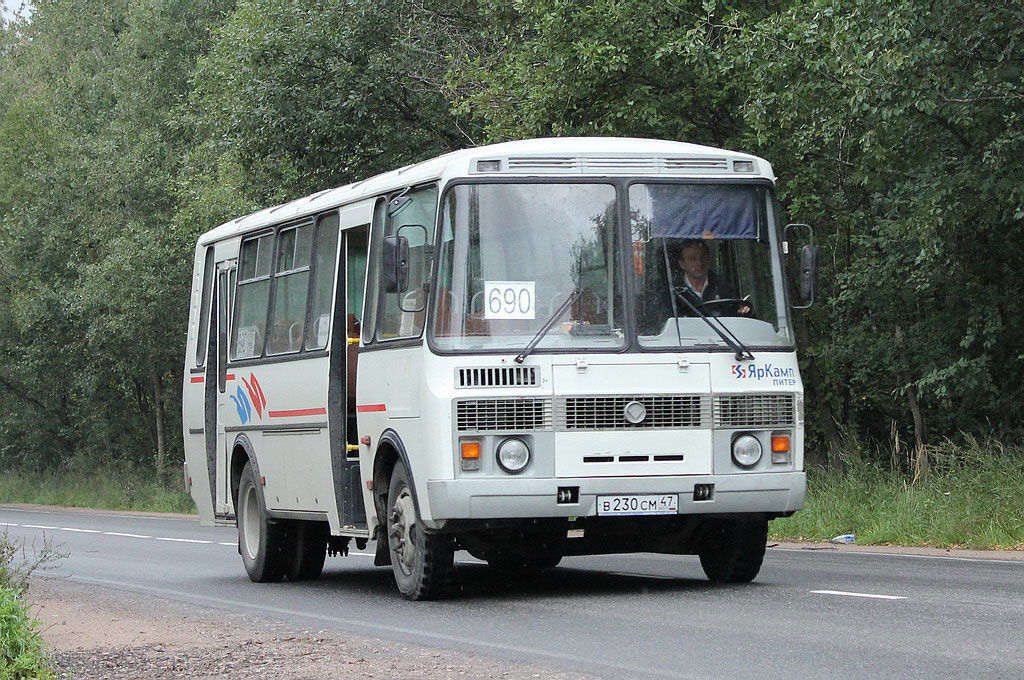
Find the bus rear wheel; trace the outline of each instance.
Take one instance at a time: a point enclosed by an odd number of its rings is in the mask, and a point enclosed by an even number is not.
[[[288,543],[287,526],[269,517],[266,508],[261,489],[255,476],[251,463],[246,462],[240,478],[236,503],[236,521],[238,529],[239,550],[247,573],[252,582],[280,582],[285,575],[286,560]]]
[[[392,473],[389,488],[386,520],[389,551],[396,584],[402,595],[409,600],[425,600],[439,598],[446,594],[454,569],[454,552],[451,539],[447,536],[425,532],[419,519],[407,470],[402,462],[397,462]]]
[[[292,521],[289,529],[291,554],[288,556],[285,574],[290,581],[314,580],[320,576],[325,562],[329,532],[329,526],[326,522],[314,521]]]
[[[757,576],[761,567],[766,549],[768,521],[764,519],[714,519],[710,521],[704,543],[698,552],[702,568],[710,581],[718,583],[743,583],[751,581]]]

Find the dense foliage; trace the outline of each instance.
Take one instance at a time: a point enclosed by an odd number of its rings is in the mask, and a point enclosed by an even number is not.
[[[823,299],[800,321],[813,453],[862,439],[931,445],[966,434],[1007,438],[1021,433],[1023,320],[1010,293],[1024,262],[1015,240],[1024,230],[1024,12],[1019,3],[919,0],[675,0],[434,0],[244,0],[39,0],[29,20],[0,26],[0,464],[54,469],[84,460],[157,467],[180,458],[179,382],[192,245],[197,234],[243,212],[472,144],[538,135],[650,136],[713,144],[758,153],[773,162],[790,219],[815,225],[823,248]]]

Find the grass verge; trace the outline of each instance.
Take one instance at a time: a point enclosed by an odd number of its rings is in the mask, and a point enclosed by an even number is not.
[[[103,473],[99,471],[39,472],[23,471],[12,471],[0,476],[0,503],[24,503],[119,510],[190,513],[196,512],[191,498],[182,490],[135,472],[117,472]]]
[[[808,476],[808,493],[805,508],[791,517],[772,521],[770,528],[773,539],[824,541],[841,534],[855,534],[857,545],[914,545],[950,548],[988,549],[1024,549],[1024,450],[1008,449],[997,444],[982,445],[973,440],[963,445],[946,444],[932,450],[932,471],[925,479],[913,484],[906,475],[852,455],[847,457],[846,475],[812,470]]]

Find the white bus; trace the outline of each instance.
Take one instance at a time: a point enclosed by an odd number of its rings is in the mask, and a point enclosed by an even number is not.
[[[238,218],[202,235],[196,247],[184,379],[185,480],[204,524],[237,523],[241,557],[250,579],[260,582],[317,578],[328,554],[347,554],[349,544],[376,541],[375,565],[392,565],[399,591],[411,600],[442,597],[453,575],[453,553],[460,549],[505,570],[550,567],[567,555],[636,552],[696,554],[712,582],[749,582],[761,568],[769,519],[790,515],[804,504],[803,400],[785,272],[790,230],[781,227],[770,163],[751,155],[672,141],[614,138],[530,139],[464,150]],[[812,295],[816,250],[805,245],[801,296]]]

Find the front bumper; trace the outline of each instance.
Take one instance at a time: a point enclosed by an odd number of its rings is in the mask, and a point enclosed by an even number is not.
[[[679,514],[770,513],[788,513],[803,508],[806,489],[805,472],[774,472],[721,475],[697,475],[654,477],[512,478],[437,480],[426,483],[432,520],[579,517],[596,515],[596,498],[603,495],[679,493]],[[559,487],[579,487],[578,503],[559,503],[557,496]],[[712,500],[694,501],[694,486],[714,484]]]

